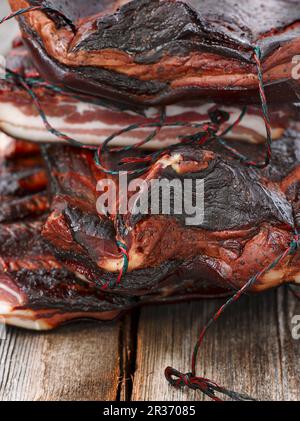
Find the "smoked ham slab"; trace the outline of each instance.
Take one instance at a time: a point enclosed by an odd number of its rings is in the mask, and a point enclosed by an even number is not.
[[[14,139],[1,134],[0,176],[0,323],[36,330],[48,330],[68,322],[80,319],[91,319],[103,321],[112,320],[136,306],[148,303],[160,303],[193,299],[205,296],[225,295],[226,291],[222,288],[216,288],[200,283],[193,283],[193,286],[180,282],[172,284],[172,289],[166,290],[157,289],[157,294],[139,295],[116,292],[104,292],[96,282],[87,281],[81,270],[80,265],[65,265],[62,259],[55,257],[50,243],[41,235],[48,217],[48,194],[44,191],[48,183],[44,165],[41,159],[40,148],[35,144]],[[62,241],[69,233],[61,231],[58,236]],[[111,221],[107,218],[103,218],[103,225],[111,226]],[[82,220],[83,226],[88,219],[88,213]],[[89,167],[85,167],[86,174],[90,174]]]
[[[0,321],[10,325],[36,330],[50,330],[68,322],[85,319],[92,319],[102,321],[109,321],[121,316],[125,312],[139,305],[163,303],[195,299],[211,295],[224,295],[224,290],[215,288],[205,289],[199,284],[192,289],[187,287],[174,285],[172,292],[157,295],[153,294],[140,297],[104,292],[94,284],[86,282],[80,274],[69,270],[55,258],[41,237],[42,220],[37,220],[33,222],[21,222],[13,224],[0,224]]]
[[[97,183],[107,177],[96,165],[90,152],[62,146],[48,146],[43,149],[51,181],[51,212],[44,226],[42,234],[52,247],[57,258],[70,268],[80,272],[86,280],[101,286],[117,278],[118,272],[123,264],[123,258],[117,246],[117,240],[125,243],[129,251],[129,271],[115,290],[137,295],[154,292],[162,288],[171,291],[175,284],[197,282],[223,288],[240,287],[252,276],[268,265],[290,245],[299,216],[298,190],[299,186],[299,137],[291,132],[289,136],[275,143],[273,147],[273,156],[271,165],[263,171],[246,167],[213,142],[203,148],[195,146],[179,146],[156,161],[140,179],[150,186],[152,180],[204,180],[204,221],[191,227],[186,221],[187,214],[177,214],[171,205],[170,214],[137,214],[130,211],[120,214],[118,204],[123,203],[124,191],[116,195],[116,213],[107,215],[96,208],[99,193],[96,189]],[[273,271],[267,273],[254,285],[253,290],[259,291],[287,282],[299,282],[299,260],[296,255],[293,259],[289,257]],[[238,149],[255,158],[263,152],[255,146],[237,143]],[[115,170],[121,157],[114,153],[106,156],[106,165]],[[119,185],[116,176],[109,176],[115,181]],[[151,189],[146,199],[151,200]]]
[[[148,137],[153,132],[153,128],[144,124],[156,123],[160,121],[162,112],[165,113],[165,127],[149,142],[144,147],[152,149],[159,149],[179,142],[180,137],[184,137],[196,133],[200,129],[171,125],[180,122],[187,124],[199,124],[209,120],[209,113],[218,108],[228,113],[229,119],[220,127],[221,131],[225,130],[241,115],[242,107],[196,101],[187,101],[162,107],[151,107],[135,110],[100,99],[95,99],[72,95],[64,89],[60,92],[54,87],[42,80],[21,40],[17,39],[11,51],[7,56],[7,67],[27,79],[36,81],[33,86],[33,90],[52,127],[61,132],[84,144],[97,145],[102,143],[110,136],[131,125],[138,125],[137,129],[122,133],[111,142],[110,146],[130,145],[135,144]],[[37,142],[64,142],[47,129],[30,96],[15,79],[0,80],[0,128],[11,136]],[[243,140],[255,144],[265,142],[266,132],[261,110],[258,106],[249,106],[245,115],[239,124],[226,134],[225,138]],[[291,104],[285,105],[269,107],[270,120],[273,140],[281,138],[284,132],[291,124],[300,128],[299,109]]]
[[[0,252],[0,317],[8,324],[38,330],[48,330],[68,321],[83,318],[92,318],[100,320],[111,320],[118,316],[122,310],[128,308],[132,303],[130,298],[126,299],[113,295],[109,295],[82,281],[80,277],[64,268],[53,256],[43,241],[40,235],[42,221],[36,221],[0,225],[0,237],[1,241]]]
[[[215,140],[205,145],[179,145],[161,155],[139,178],[149,187],[153,180],[190,181],[204,180],[204,218],[195,225],[187,224],[188,214],[176,212],[171,199],[171,214],[136,214],[128,210],[121,214],[117,209],[124,198],[118,187],[115,199],[116,212],[99,212],[97,183],[109,180],[119,183],[116,175],[107,175],[96,166],[93,152],[60,144],[42,146],[43,162],[36,145],[24,143],[14,137],[40,142],[59,141],[45,129],[28,93],[17,84],[1,81],[0,98],[0,128],[5,131],[0,148],[0,315],[7,323],[33,329],[50,329],[68,321],[86,318],[110,320],[139,305],[230,293],[243,285],[287,250],[300,223],[299,172],[300,143],[297,122],[289,123],[298,113],[289,106],[299,97],[299,80],[293,77],[293,58],[300,50],[300,11],[296,1],[288,0],[223,1],[193,0],[180,1],[156,0],[121,1],[9,0],[14,11],[31,6],[42,8],[18,17],[24,42],[30,54],[19,43],[8,58],[8,65],[23,76],[46,80],[47,86],[34,87],[35,94],[54,127],[87,144],[100,144],[110,135],[126,125],[158,120],[164,106],[167,121],[203,122],[218,103],[229,113],[230,123],[236,119],[244,103],[251,104],[246,117],[230,137],[256,144],[265,141],[264,125],[260,116],[257,67],[254,55],[260,50],[264,83],[270,108],[273,137],[281,139],[273,143],[271,164],[264,170],[250,168],[238,161]],[[280,263],[260,277],[251,290],[257,292],[286,283],[300,284],[299,254],[287,254]],[[184,131],[168,129],[147,146],[156,149],[174,144],[174,137],[187,135]],[[250,158],[263,160],[263,148],[233,139],[230,145]],[[120,169],[119,162],[134,153],[107,153],[103,157],[105,165],[115,170]],[[115,145],[127,145],[147,137],[150,131],[138,129],[132,134],[119,138]],[[114,284],[124,264],[124,257],[119,246],[120,242],[128,248],[129,266],[119,285]],[[136,151],[136,158],[146,157],[149,151]],[[132,170],[141,167],[131,163],[122,168]],[[136,180],[135,176],[129,176],[127,183]]]
[[[42,6],[42,8],[23,15],[19,20],[24,39],[31,52],[34,63],[44,78],[75,91],[133,105],[159,105],[191,98],[252,103],[259,103],[257,70],[253,49],[260,47],[264,82],[269,102],[290,102],[297,99],[299,92],[299,79],[293,78],[294,58],[300,51],[300,11],[298,0],[256,0],[252,1],[218,0],[131,0],[100,1],[84,0],[9,0],[13,11],[32,6]]]
[[[170,154],[161,157],[141,178],[148,183],[153,179],[167,177],[170,181],[182,178],[205,179],[205,218],[199,226],[187,226],[183,215],[138,215],[131,213],[106,215],[99,212],[96,207],[98,193],[96,189],[97,182],[108,178],[96,166],[90,152],[68,146],[50,145],[42,147],[49,180],[51,210],[37,217],[32,214],[26,218],[20,215],[20,220],[0,223],[0,318],[8,324],[39,330],[52,329],[64,323],[80,319],[110,320],[137,306],[153,303],[162,303],[228,294],[273,261],[288,247],[293,237],[293,228],[299,225],[299,162],[300,140],[296,133],[290,132],[287,136],[274,144],[271,166],[262,171],[245,167],[214,142],[203,147],[179,146]],[[300,272],[299,255],[288,255],[279,265],[259,279],[251,291],[261,291],[287,282],[299,284]],[[118,270],[124,262],[116,244],[116,239],[121,239],[129,248],[129,270],[118,287],[102,290],[104,283],[116,279]],[[250,157],[263,153],[259,147],[235,141],[233,145]],[[106,164],[116,168],[121,157],[119,152],[103,157]],[[26,158],[26,144],[23,143],[22,152]],[[15,165],[19,161],[15,158],[9,158]]]

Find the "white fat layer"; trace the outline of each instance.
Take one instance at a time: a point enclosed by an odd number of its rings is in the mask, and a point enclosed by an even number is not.
[[[35,313],[30,310],[16,310],[11,306],[4,302],[0,302],[0,319],[1,323],[5,322],[5,324],[23,328],[27,329],[38,330],[48,330],[53,327],[46,321],[42,319],[35,319]]]
[[[10,295],[16,298],[19,304],[22,305],[23,303],[23,301],[21,295],[17,292],[11,288],[6,285],[2,283],[1,285],[0,283],[0,290],[2,290],[6,292]]]
[[[200,104],[188,106],[174,105],[168,105],[166,108],[166,115],[169,117],[173,117],[181,115],[184,113],[192,112],[195,113],[195,112],[200,114],[203,115],[208,114],[206,113],[216,105],[213,103],[205,103],[205,104],[198,105]],[[148,118],[152,118],[158,115],[158,109],[153,107],[151,108],[150,108],[146,111],[146,115]]]
[[[10,314],[12,310],[13,312],[13,307],[5,302],[1,302],[0,300],[0,319],[1,321],[1,317],[7,314]]]
[[[64,117],[48,117],[50,124],[56,129],[85,144],[93,144],[97,145],[103,143],[108,136],[122,129],[125,125],[105,123],[97,117],[96,112],[102,107],[82,102],[77,102],[72,105],[76,106],[77,112],[82,116],[87,113],[91,116],[91,112],[95,111],[95,117],[85,122],[81,122],[79,117],[78,123],[74,122],[70,123],[66,121]],[[28,115],[22,112],[21,108],[7,102],[0,104],[0,128],[8,134],[14,137],[37,142],[57,142],[58,138],[54,135],[45,129],[40,116]],[[265,137],[265,127],[262,117],[255,115],[247,114],[239,126],[251,131],[242,135],[243,139],[249,142],[254,142],[254,133],[263,141]],[[173,105],[167,107],[166,111],[167,117],[173,117],[177,115],[179,120],[182,113],[192,111],[198,113],[203,117],[214,104],[207,104],[205,105],[199,105],[193,108]],[[118,146],[131,145],[136,143],[135,133],[133,131],[119,136],[111,142],[111,146]],[[154,140],[146,144],[146,147],[156,149],[161,148],[162,144],[167,147],[179,141],[173,135],[163,140]],[[236,108],[230,107],[225,107],[224,110],[230,113],[230,119],[229,124],[233,123],[238,117],[241,111]],[[152,117],[157,115],[157,109],[152,108],[149,113]],[[149,128],[140,128],[139,132],[149,133]],[[227,137],[238,137],[234,134],[228,134]],[[126,112],[128,115],[133,113]],[[1,144],[4,140],[0,139]]]
[[[1,132],[0,133],[0,158],[4,157],[8,155],[13,151],[15,143],[15,139],[12,138],[6,135],[5,133]]]
[[[30,330],[41,331],[50,330],[54,328],[44,320],[41,319],[37,320],[31,320],[26,318],[22,318],[22,315],[18,315],[16,314],[15,316],[11,316],[7,317],[3,316],[4,320],[7,325],[13,326]]]

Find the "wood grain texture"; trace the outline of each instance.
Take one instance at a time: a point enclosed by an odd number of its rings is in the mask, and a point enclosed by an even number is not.
[[[186,390],[176,390],[168,386],[163,375],[164,369],[168,364],[185,372],[190,370],[190,359],[197,332],[210,315],[224,300],[204,300],[198,302],[165,306],[147,307],[126,317],[123,321],[109,324],[83,323],[67,326],[50,333],[35,333],[9,328],[7,339],[0,342],[0,400],[162,400],[166,401],[203,400],[203,394]],[[299,341],[293,339],[291,333],[293,315],[300,315],[300,304],[286,288],[277,290],[255,296],[245,297],[225,314],[208,333],[199,356],[198,374],[208,377],[227,387],[246,392],[261,400],[300,400],[300,354]]]
[[[278,339],[280,347],[280,357],[282,372],[282,380],[283,396],[284,400],[300,400],[300,339],[296,340],[292,338],[292,329],[296,326],[291,323],[294,316],[300,316],[300,300],[295,298],[288,289],[281,289],[277,291],[278,299],[277,303],[278,325]],[[298,329],[296,333],[300,334],[300,329]]]
[[[292,316],[300,313],[299,302],[284,288],[277,291],[273,291],[255,296],[245,297],[228,311],[210,330],[204,342],[198,361],[198,373],[234,390],[247,393],[261,400],[300,400],[299,373],[300,350],[299,342],[292,339],[290,325]],[[142,309],[138,333],[136,370],[134,377],[132,400],[203,400],[202,393],[185,390],[176,390],[167,385],[163,374],[165,367],[169,365],[185,372],[190,371],[190,359],[197,332],[211,314],[224,300],[212,300],[180,305]]]
[[[0,341],[0,401],[31,400],[45,400],[49,401],[64,400],[116,400],[120,375],[119,364],[119,323],[102,324],[90,323],[81,323],[70,326],[65,326],[52,333],[38,333],[22,331],[17,329],[8,328],[7,339]]]

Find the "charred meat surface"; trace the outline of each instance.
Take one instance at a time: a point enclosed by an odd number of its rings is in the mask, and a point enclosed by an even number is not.
[[[300,141],[296,133],[290,131],[284,138],[274,144],[271,166],[262,171],[245,167],[214,141],[204,147],[179,145],[173,151],[162,156],[139,179],[148,187],[152,180],[175,182],[204,180],[204,218],[192,226],[186,222],[189,213],[176,213],[174,197],[170,194],[170,214],[140,214],[132,211],[139,198],[131,191],[128,198],[133,206],[123,213],[101,213],[97,207],[99,196],[96,183],[109,180],[118,182],[118,177],[105,175],[95,164],[93,154],[89,151],[62,145],[48,145],[42,147],[49,183],[51,211],[36,219],[33,212],[19,222],[0,224],[0,314],[8,324],[39,330],[51,329],[66,322],[79,319],[112,320],[133,307],[149,303],[169,302],[227,293],[241,286],[252,276],[275,260],[289,245],[293,235],[293,229],[300,223],[299,188],[299,159]],[[252,290],[259,291],[288,282],[299,283],[299,255],[288,255],[278,266],[261,277]],[[40,154],[27,155],[31,146],[18,142],[19,148],[2,162],[0,175],[17,174],[41,166]],[[129,268],[118,287],[101,289],[108,282],[115,281],[124,262],[116,241],[121,239],[129,249]],[[252,159],[263,153],[261,147],[234,141],[234,146]],[[129,153],[110,152],[103,155],[106,166],[118,169],[120,158]],[[11,192],[11,197],[18,197],[33,188],[30,183],[23,192],[17,183]],[[123,199],[122,192],[119,188],[114,199],[117,210]],[[130,170],[141,164],[126,164],[124,168]],[[130,175],[126,183],[137,181],[136,176]],[[153,192],[144,197],[149,205]],[[144,151],[138,154],[146,157],[148,152]]]
[[[135,304],[135,300],[130,298],[127,299],[113,295],[105,294],[94,286],[82,281],[79,276],[63,267],[54,257],[40,235],[43,220],[28,223],[22,222],[14,224],[0,224],[0,314],[8,324],[35,329],[50,329],[70,320],[85,318],[91,318],[101,320],[110,320],[116,317],[124,310]]]
[[[9,0],[14,11],[34,5],[41,5],[43,9],[28,13],[19,19],[24,38],[31,51],[34,62],[42,76],[71,89],[125,103],[147,105],[172,103],[185,98],[198,98],[251,103],[259,101],[257,70],[254,58],[254,48],[259,47],[262,53],[263,74],[269,101],[279,102],[296,100],[300,82],[292,78],[293,63],[292,58],[299,52],[300,36],[300,11],[296,0],[241,1],[227,0],[220,1],[200,0],[171,1],[167,0],[100,1],[96,2],[79,0],[71,2],[56,0]]]
[[[118,213],[119,205],[124,199],[120,190],[115,197],[115,213],[106,214],[97,210],[97,182],[103,180],[103,174],[94,163],[92,154],[87,151],[78,151],[70,147],[54,146],[46,147],[44,152],[51,180],[53,198],[51,213],[43,228],[43,235],[54,249],[58,259],[79,271],[90,281],[102,285],[110,279],[115,279],[124,261],[116,244],[117,240],[125,242],[129,250],[129,270],[117,290],[121,293],[132,291],[137,294],[153,293],[162,286],[171,285],[179,280],[209,281],[212,286],[237,287],[270,263],[287,248],[292,238],[298,207],[299,167],[299,138],[291,133],[288,137],[277,142],[273,149],[273,161],[270,167],[264,171],[248,168],[213,143],[208,148],[179,146],[172,153],[163,155],[140,179],[144,186],[151,186],[152,180],[176,182],[204,180],[204,219],[195,224],[187,223],[188,214],[176,212],[174,198],[170,195],[170,213],[144,214],[132,211],[136,203],[141,200],[141,195],[128,194],[132,207],[122,214]],[[297,282],[299,271],[297,257],[293,260],[286,259],[274,274],[267,274],[255,285],[254,290],[266,289],[284,282]],[[237,147],[255,158],[263,152],[259,147],[237,143]],[[105,156],[111,168],[117,168],[119,159],[116,153]],[[145,198],[149,208],[153,192],[150,187]],[[110,176],[119,186],[116,176]]]
[[[95,283],[87,282],[79,272],[71,271],[54,257],[49,247],[41,236],[41,232],[44,222],[44,218],[30,222],[22,222],[11,224],[0,224],[0,317],[8,324],[35,330],[47,330],[52,329],[64,323],[80,319],[91,319],[103,321],[112,320],[136,306],[148,303],[160,303],[192,299],[215,294],[224,294],[224,289],[212,288],[201,283],[173,283],[172,288],[162,288],[158,294],[143,297],[105,292],[95,285]]]

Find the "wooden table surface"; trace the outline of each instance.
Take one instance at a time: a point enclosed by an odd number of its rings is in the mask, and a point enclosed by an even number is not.
[[[112,323],[80,323],[63,327],[50,333],[38,333],[8,328],[7,339],[0,341],[0,400],[8,401],[17,400],[136,400],[202,400],[203,396],[199,392],[176,390],[168,386],[163,376],[164,368],[169,365],[180,370],[189,371],[190,358],[197,332],[212,312],[223,300],[218,299],[163,306],[147,307],[128,315],[122,320]],[[277,290],[253,296],[245,296],[221,318],[209,332],[201,352],[198,364],[198,373],[216,381],[226,387],[245,392],[261,400],[300,400],[300,341],[294,340],[291,334],[292,316],[300,314],[300,303],[286,287]]]

